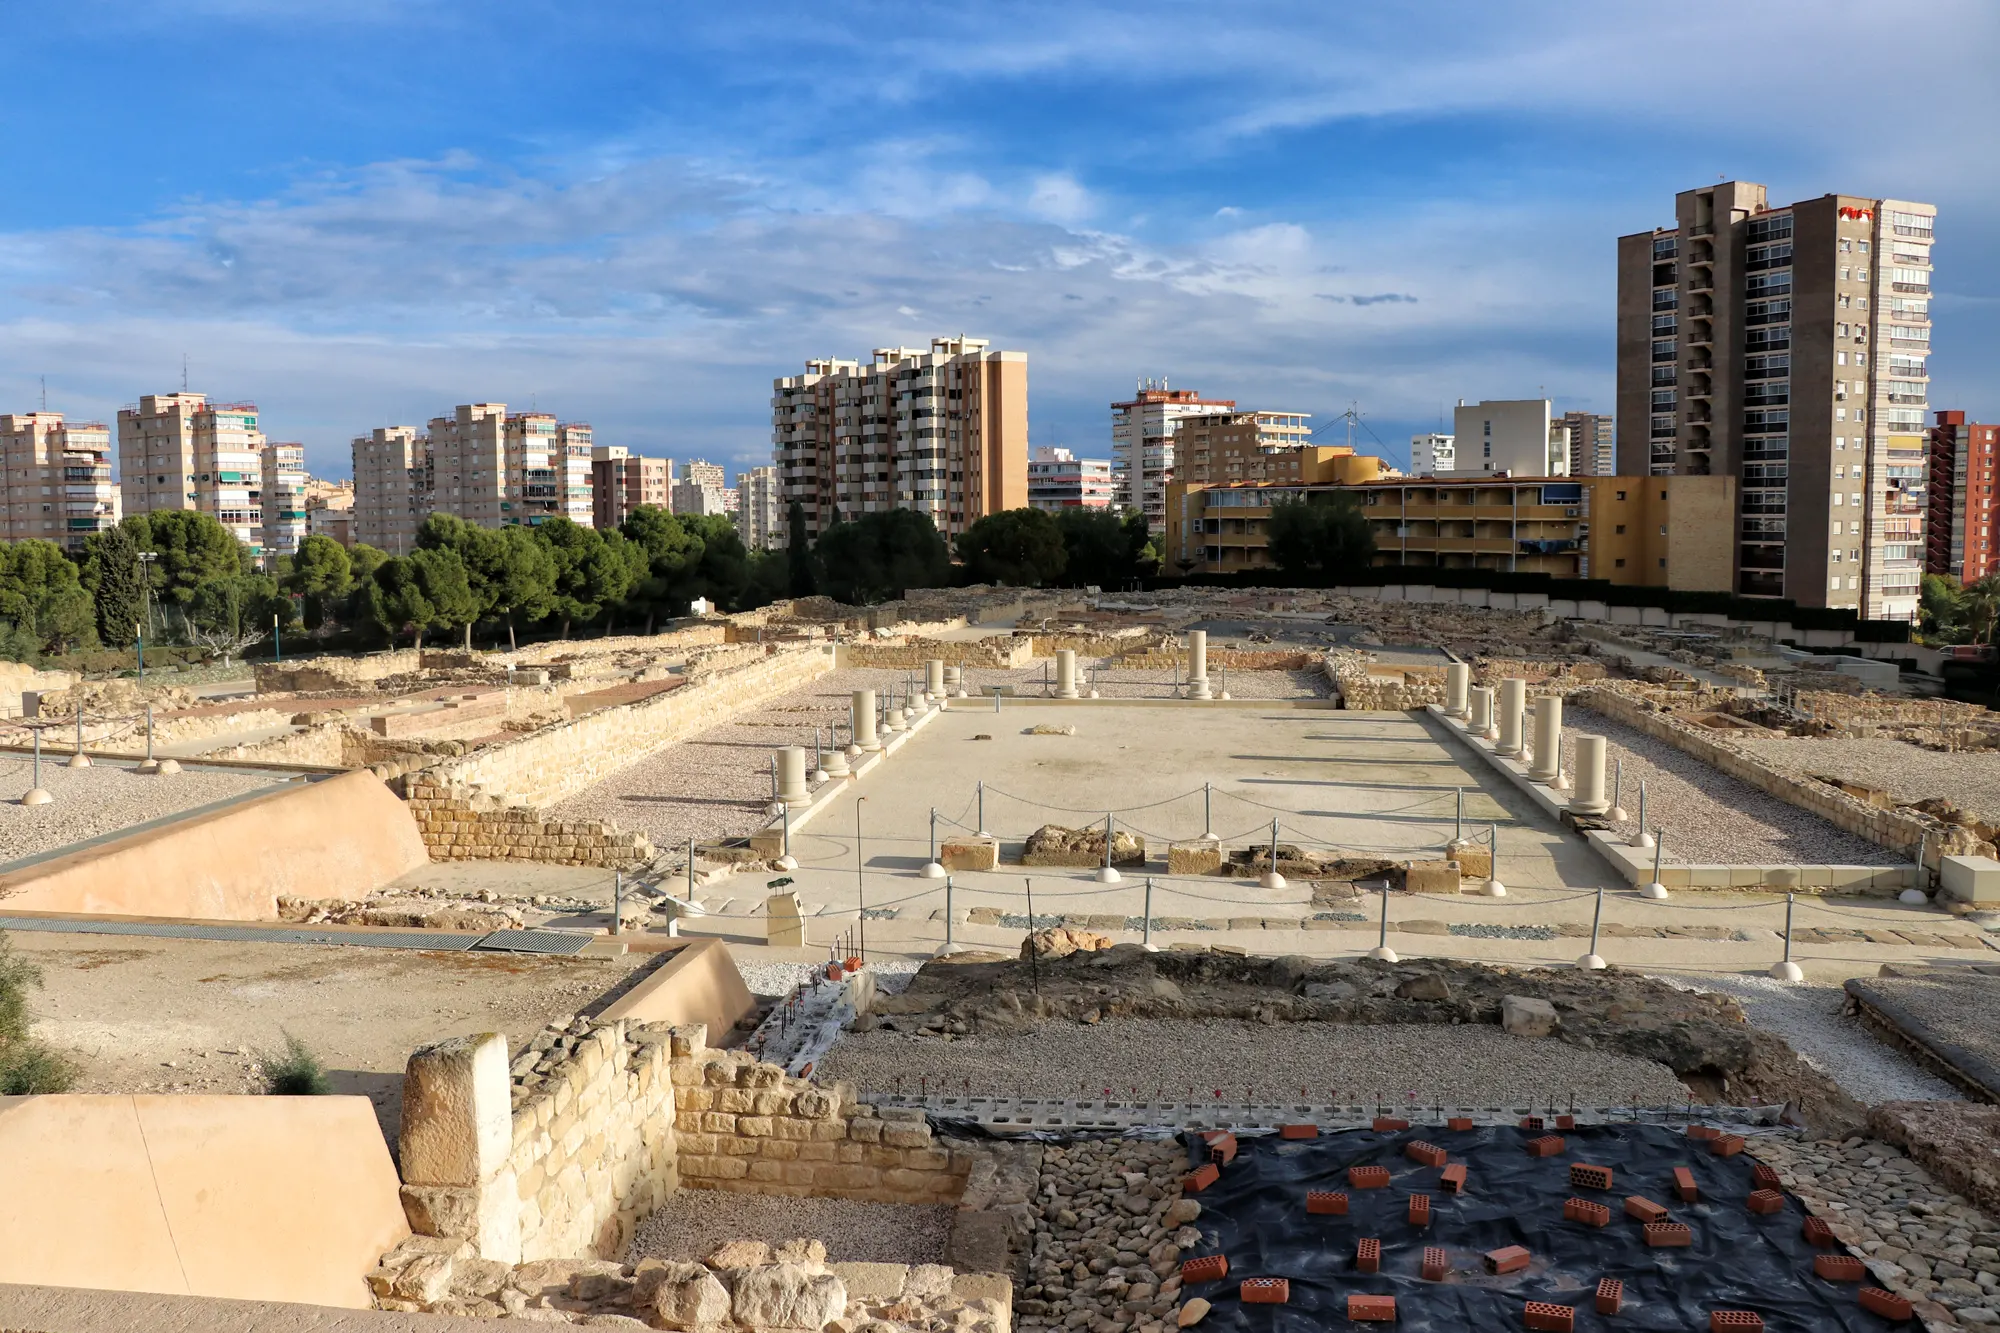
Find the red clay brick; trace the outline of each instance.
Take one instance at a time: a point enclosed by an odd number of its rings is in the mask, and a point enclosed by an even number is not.
[[[1913,1317],[1913,1307],[1907,1299],[1879,1288],[1864,1287],[1859,1290],[1859,1303],[1870,1312],[1892,1321],[1907,1321]]]
[[[1219,1180],[1220,1170],[1216,1164],[1210,1162],[1204,1164],[1183,1178],[1182,1184],[1184,1193],[1198,1193]]]
[[[1212,1163],[1226,1165],[1232,1162],[1238,1150],[1238,1141],[1233,1133],[1211,1134],[1205,1136],[1208,1147],[1208,1160]]]
[[[1686,1131],[1687,1137],[1698,1140],[1713,1140],[1721,1137],[1722,1131],[1716,1127],[1704,1125],[1690,1125]]]
[[[1313,1124],[1287,1124],[1279,1127],[1280,1139],[1293,1140],[1307,1140],[1317,1138],[1320,1130]]]
[[[1348,1208],[1348,1197],[1345,1192],[1314,1190],[1307,1193],[1307,1210],[1310,1215],[1346,1215]]]
[[[1643,1197],[1634,1195],[1627,1197],[1624,1202],[1624,1210],[1627,1215],[1644,1223],[1652,1223],[1665,1220],[1669,1212],[1664,1206]]]
[[[1617,1315],[1622,1305],[1623,1287],[1621,1280],[1607,1277],[1599,1280],[1595,1295],[1595,1308],[1597,1313],[1605,1315]]]
[[[1559,1135],[1546,1135],[1529,1141],[1524,1145],[1531,1156],[1546,1157],[1557,1155],[1566,1149],[1566,1141]]]
[[[1753,1192],[1747,1197],[1746,1204],[1751,1213],[1763,1215],[1779,1213],[1784,1208],[1784,1197],[1781,1192],[1774,1190],[1759,1190]]]
[[[1284,1278],[1263,1277],[1243,1280],[1239,1288],[1239,1299],[1246,1304],[1287,1304],[1289,1297],[1289,1281]]]
[[[1713,1140],[1710,1145],[1713,1156],[1728,1157],[1741,1153],[1746,1145],[1744,1138],[1736,1135],[1724,1135]]]
[[[1754,1188],[1763,1189],[1782,1189],[1782,1182],[1776,1169],[1764,1163],[1755,1163],[1752,1169],[1752,1183]]]
[[[1524,1307],[1523,1315],[1525,1328],[1532,1330],[1543,1330],[1547,1333],[1573,1333],[1575,1308],[1542,1301],[1527,1301]]]
[[[1448,1192],[1462,1195],[1467,1179],[1467,1166],[1463,1163],[1455,1163],[1445,1167],[1440,1178],[1441,1187]]]
[[[1865,1264],[1860,1259],[1850,1255],[1819,1254],[1814,1257],[1814,1271],[1817,1276],[1830,1281],[1843,1282],[1860,1282],[1866,1274]]]
[[[1499,1274],[1511,1273],[1525,1268],[1529,1265],[1531,1257],[1529,1251],[1523,1246],[1510,1246],[1487,1252],[1483,1257],[1486,1268],[1490,1273]]]
[[[1540,1116],[1528,1116],[1521,1119],[1518,1127],[1524,1130],[1541,1131],[1547,1127],[1544,1118]]]
[[[1468,1117],[1454,1117],[1447,1120],[1447,1128],[1457,1132],[1470,1131],[1475,1126],[1472,1119]]]
[[[1410,1225],[1417,1227],[1427,1227],[1431,1220],[1431,1199],[1429,1195],[1419,1193],[1409,1195],[1407,1207],[1407,1220]]]
[[[1406,1130],[1410,1127],[1410,1122],[1406,1119],[1393,1117],[1379,1116],[1372,1119],[1372,1128],[1377,1132],[1394,1132]]]
[[[1438,1167],[1445,1165],[1448,1155],[1446,1150],[1419,1139],[1408,1144],[1404,1150],[1406,1157],[1425,1166]]]
[[[1430,1246],[1423,1249],[1422,1258],[1421,1275],[1426,1281],[1442,1281],[1449,1271],[1449,1262],[1446,1249],[1442,1247]]]
[[[1710,1333],[1761,1333],[1764,1323],[1762,1317],[1754,1312],[1739,1310],[1714,1310],[1710,1316]]]
[[[1608,1207],[1602,1204],[1579,1198],[1569,1198],[1564,1204],[1564,1219],[1596,1227],[1607,1226],[1611,1216]]]
[[[1579,1163],[1573,1163],[1569,1170],[1569,1182],[1574,1187],[1607,1190],[1613,1187],[1613,1170],[1608,1167]]]
[[[1575,1116],[1567,1114],[1556,1116],[1555,1125],[1558,1130],[1571,1130],[1575,1128]]]
[[[1218,1254],[1186,1260],[1181,1265],[1181,1275],[1183,1283],[1205,1282],[1219,1280],[1227,1275],[1229,1266],[1227,1255]]]
[[[1825,1220],[1817,1217],[1807,1217],[1802,1225],[1802,1235],[1807,1242],[1816,1246],[1831,1247],[1839,1243],[1830,1226]]]
[[[1394,1296],[1350,1294],[1347,1301],[1347,1317],[1354,1322],[1393,1322],[1397,1319]]]
[[[1673,1173],[1675,1192],[1680,1201],[1690,1203],[1699,1201],[1699,1188],[1690,1168],[1682,1167],[1675,1167]]]
[[[1375,1238],[1362,1238],[1357,1241],[1355,1267],[1358,1272],[1374,1273],[1379,1271],[1381,1256],[1381,1242]]]
[[[1351,1187],[1357,1189],[1369,1189],[1386,1187],[1391,1179],[1388,1168],[1378,1165],[1363,1165],[1348,1168],[1348,1179]]]
[[[1692,1243],[1692,1231],[1686,1224],[1675,1222],[1656,1222],[1645,1224],[1642,1230],[1645,1243],[1652,1248],[1672,1248],[1689,1247]]]

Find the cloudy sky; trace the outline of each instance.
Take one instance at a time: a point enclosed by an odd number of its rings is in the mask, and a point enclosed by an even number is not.
[[[10,57],[0,137],[0,411],[48,406],[85,417],[178,385],[260,404],[271,436],[306,441],[314,470],[344,476],[353,434],[488,399],[594,422],[602,441],[745,466],[768,460],[768,382],[806,360],[963,332],[1030,353],[1033,440],[1108,454],[1108,405],[1147,375],[1254,406],[1313,412],[1331,442],[1350,402],[1394,457],[1455,398],[1552,396],[1559,407],[1611,410],[1615,236],[1670,221],[1672,193],[1723,177],[1764,181],[1781,201],[1838,191],[1934,201],[1940,208],[1933,403],[2000,417],[2000,4],[1938,0],[1911,9],[1849,0],[1690,0],[1676,8],[1521,0],[1195,4],[998,1],[975,5],[423,0],[6,0],[0,26]]]

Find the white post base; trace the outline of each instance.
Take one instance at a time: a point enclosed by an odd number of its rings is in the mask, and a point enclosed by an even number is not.
[[[964,946],[954,943],[950,944],[942,944],[934,950],[932,956],[936,958],[948,957],[963,950]]]
[[[1664,885],[1656,881],[1642,886],[1639,894],[1644,898],[1652,900],[1664,900],[1668,898],[1668,891]]]
[[[1613,806],[1606,812],[1606,816],[1610,821],[1622,823],[1629,821],[1629,815],[1622,806]]]
[[[1102,883],[1117,883],[1122,882],[1122,877],[1119,871],[1114,867],[1106,866],[1099,869],[1095,875],[1095,882]]]
[[[65,766],[74,769],[91,767],[91,761],[87,755],[80,753],[75,753],[66,761]]]
[[[920,873],[923,878],[930,879],[940,879],[946,877],[946,872],[939,862],[932,861],[925,864]]]
[[[1579,969],[1588,970],[1605,970],[1609,964],[1600,956],[1594,953],[1585,955],[1578,959],[1576,965]]]
[[[32,806],[45,805],[53,802],[53,795],[45,789],[37,787],[29,790],[21,799],[21,804],[25,806]]]
[[[1381,946],[1369,951],[1367,956],[1372,959],[1393,963],[1399,961],[1399,955],[1392,949],[1385,946]]]
[[[1636,848],[1651,848],[1655,846],[1655,840],[1651,834],[1642,830],[1630,835],[1627,845]]]
[[[774,864],[780,869],[788,872],[798,870],[798,863],[795,857],[786,855],[777,858]]]
[[[1903,890],[1898,896],[1898,901],[1905,904],[1918,905],[1928,903],[1929,898],[1922,890],[1914,888]]]
[[[1483,884],[1483,890],[1486,895],[1492,897],[1505,897],[1507,892],[1503,883],[1496,878],[1490,878]]]
[[[156,771],[157,775],[164,776],[174,775],[181,772],[181,767],[177,760],[168,758],[159,760]]]
[[[1287,886],[1285,878],[1280,872],[1272,871],[1260,875],[1260,887],[1267,889],[1283,889]]]
[[[1799,983],[1805,981],[1802,969],[1798,964],[1788,961],[1781,961],[1770,968],[1768,975],[1773,979],[1793,983]]]

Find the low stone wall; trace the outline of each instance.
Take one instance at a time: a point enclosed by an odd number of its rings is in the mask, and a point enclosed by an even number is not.
[[[931,660],[940,660],[950,666],[1013,669],[1028,665],[1035,655],[1030,639],[994,636],[975,640],[922,640],[905,643],[860,642],[843,644],[838,647],[839,666],[918,669]]]
[[[435,768],[406,773],[400,780],[403,794],[432,860],[502,859],[622,869],[650,861],[657,852],[645,834],[622,831],[603,821],[565,821],[545,818],[535,807],[516,803],[440,777],[442,770]]]
[[[1051,633],[1037,633],[1030,636],[1034,657],[1053,657],[1058,650],[1075,651],[1079,657],[1096,658],[1125,658],[1134,654],[1163,653],[1173,654],[1179,651],[1171,637],[1152,631],[1135,630],[1124,634]]]
[[[1397,668],[1378,666],[1355,654],[1329,654],[1323,661],[1322,669],[1332,682],[1343,707],[1350,710],[1393,711],[1409,710],[1444,701],[1444,668],[1419,667]]]
[[[414,650],[398,650],[359,657],[328,656],[300,659],[288,662],[258,664],[254,670],[258,694],[336,691],[365,687],[384,678],[409,674],[419,670],[421,654]]]

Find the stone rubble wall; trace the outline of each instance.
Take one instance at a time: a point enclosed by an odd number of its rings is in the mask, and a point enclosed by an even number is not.
[[[536,808],[489,795],[465,784],[439,779],[439,769],[424,769],[401,776],[402,791],[433,861],[502,859],[605,868],[626,868],[651,862],[657,851],[644,834],[623,831],[604,821],[567,821],[544,818]]]
[[[1343,708],[1357,710],[1409,710],[1444,701],[1444,673],[1442,668],[1387,668],[1372,665],[1365,654],[1348,651],[1326,654],[1321,668],[1332,682]]]
[[[364,690],[375,682],[389,677],[409,674],[419,670],[421,654],[414,650],[397,650],[358,657],[328,656],[299,659],[283,663],[260,663],[255,668],[257,694]]]
[[[949,666],[1013,669],[1028,665],[1034,655],[1029,639],[994,636],[975,640],[945,640],[923,639],[912,642],[863,642],[843,643],[839,649],[840,664],[845,667],[866,667],[918,669],[930,660],[940,660]]]

